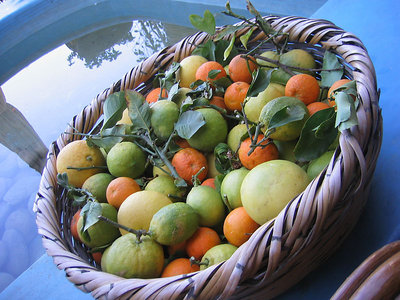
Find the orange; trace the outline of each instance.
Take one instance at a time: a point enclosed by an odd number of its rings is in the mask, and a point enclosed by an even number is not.
[[[248,83],[239,81],[233,83],[229,85],[225,92],[224,97],[224,101],[227,108],[232,111],[236,110],[240,111],[242,110],[242,106],[241,105],[244,101],[246,97],[248,90],[250,86]]]
[[[307,108],[309,112],[310,116],[317,112],[318,111],[332,107],[328,104],[323,102],[314,102],[307,105]]]
[[[95,262],[99,265],[101,265],[102,252],[94,252],[93,251],[92,256]]]
[[[214,105],[218,107],[226,110],[227,108],[224,101],[224,98],[219,96],[213,96],[210,101],[209,104]]]
[[[192,184],[192,176],[196,175],[202,167],[206,168],[199,174],[197,178],[202,181],[206,178],[208,170],[208,165],[207,160],[204,154],[197,150],[193,148],[185,148],[178,151],[173,157],[171,162],[173,166],[176,170],[179,176],[183,179],[189,184]]]
[[[186,252],[189,257],[193,256],[196,260],[200,260],[207,251],[213,247],[221,243],[220,237],[216,231],[208,227],[199,227],[195,233],[186,241]]]
[[[73,215],[73,219],[72,217],[70,225],[70,230],[72,235],[76,240],[81,241],[79,237],[77,226],[78,221],[80,216],[81,209],[80,209]]]
[[[200,269],[199,265],[195,264],[191,264],[190,260],[187,258],[177,258],[169,263],[164,269],[161,275],[161,277],[169,277],[179,275],[186,274],[194,272],[201,270]]]
[[[203,63],[197,70],[195,76],[196,80],[208,81],[212,82],[219,79],[227,76],[226,72],[223,66],[217,62],[215,61],[210,61]],[[209,78],[209,72],[214,70],[218,70],[220,71],[215,77],[211,78]]]
[[[252,72],[257,69],[258,66],[255,62],[255,58],[251,56],[249,56],[245,57],[240,54],[234,57],[229,64],[229,75],[231,79],[235,82],[241,81],[250,84],[252,81]]]
[[[145,98],[148,103],[152,103],[158,101],[160,98],[160,94],[161,88],[159,87],[151,90]],[[168,93],[166,89],[163,89],[161,94],[161,98],[166,98],[168,97]]]
[[[223,232],[229,243],[233,245],[238,247],[244,243],[250,238],[251,234],[255,232],[260,225],[257,223],[249,216],[244,207],[238,207],[230,212],[225,219],[223,227]]]
[[[141,189],[137,182],[133,179],[129,177],[119,177],[112,180],[109,184],[106,190],[106,194],[107,202],[113,206],[118,209],[126,198],[132,194],[141,190]]]
[[[177,244],[168,246],[167,248],[168,254],[169,256],[178,255],[183,256],[183,254],[186,254],[186,241],[188,240],[186,240],[182,242]]]
[[[187,148],[191,147],[189,143],[186,139],[178,138],[176,140],[175,138],[175,143],[181,148]]]
[[[257,146],[253,152],[249,156],[248,153],[250,151],[251,139],[247,138],[242,142],[238,151],[239,158],[243,166],[248,169],[252,169],[256,166],[260,164],[271,160],[278,159],[279,155],[279,152],[276,146],[271,139],[265,141],[260,145],[268,145],[264,148],[260,147],[262,146]],[[261,141],[264,135],[260,134],[257,139],[257,143]]]
[[[315,77],[308,74],[298,74],[291,77],[286,84],[285,91],[285,96],[295,97],[302,101],[306,105],[316,101],[318,99],[320,92],[320,88],[318,82]]]
[[[333,91],[346,83],[350,82],[352,80],[346,79],[341,79],[339,80],[332,84],[333,85],[329,88],[327,96],[328,94],[328,99],[334,99],[333,94],[332,96]]]
[[[215,189],[215,178],[209,178],[207,179],[200,184],[202,185],[205,186],[203,185],[209,186]]]

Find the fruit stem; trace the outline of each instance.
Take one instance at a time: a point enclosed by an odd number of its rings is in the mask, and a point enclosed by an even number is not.
[[[135,230],[133,229],[118,223],[113,221],[108,218],[101,215],[98,216],[99,219],[111,224],[112,225],[118,228],[120,228],[136,235],[137,236],[137,240],[140,241],[141,236],[144,235],[150,235],[150,233],[148,231],[144,230]]]
[[[74,167],[68,166],[67,169],[77,170],[79,171],[93,169],[105,169],[106,171],[107,167],[108,166],[98,166],[82,167]]]
[[[193,255],[189,260],[190,260],[191,266],[195,264],[196,265],[202,266],[201,265],[209,266],[209,259],[207,258],[204,259],[204,262],[202,262],[198,260],[197,261]]]
[[[195,187],[201,184],[200,181],[199,179],[198,181],[198,176],[199,176],[201,172],[205,170],[205,167],[202,167],[196,174],[192,176],[192,182],[194,187]]]

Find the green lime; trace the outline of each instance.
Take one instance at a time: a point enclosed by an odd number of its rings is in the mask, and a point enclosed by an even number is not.
[[[214,189],[208,186],[195,186],[189,192],[186,199],[186,203],[190,205],[198,214],[200,218],[200,226],[206,226],[211,227],[216,225],[224,219],[225,215],[225,206],[219,193]]]
[[[154,103],[151,107],[151,126],[153,129],[155,134],[159,139],[163,140],[167,140],[174,130],[174,123],[178,120],[179,116],[179,108],[177,104],[171,101],[165,100],[161,100]]]
[[[109,152],[107,156],[107,166],[111,174],[116,177],[126,177],[137,178],[141,176],[145,170],[146,166],[146,156],[144,152],[135,144],[132,142],[125,141],[127,142],[121,142],[113,146]]]
[[[106,190],[108,186],[108,185],[115,177],[108,173],[100,173],[93,175],[86,180],[83,184],[82,188],[85,189],[91,193],[95,198],[98,202],[102,202],[105,203],[107,202],[106,195]]]
[[[164,263],[164,254],[162,246],[157,243],[151,238],[148,236],[142,236],[139,241],[135,234],[129,233],[115,240],[113,244],[106,249],[102,256],[101,265],[103,271],[112,274],[126,278],[143,278],[143,279],[159,277],[162,271]]]
[[[145,188],[146,191],[156,191],[161,193],[169,197],[169,199],[173,202],[182,201],[183,198],[185,194],[185,189],[177,187],[174,182],[174,178],[170,176],[165,175],[161,175],[154,178],[148,182]]]
[[[300,110],[304,115],[301,120],[293,121],[284,125],[275,128],[273,133],[268,136],[274,140],[285,141],[290,141],[295,139],[299,137],[304,124],[309,117],[309,113],[307,108],[304,103],[300,100],[296,98],[283,96],[272,100],[265,105],[262,110],[260,114],[260,120],[264,125],[263,131],[265,132],[268,130],[270,122],[273,116],[284,109],[288,112],[293,109]]]
[[[225,142],[227,134],[228,128],[227,123],[223,116],[216,110],[211,108],[202,108],[195,111],[202,113],[205,123],[188,141],[191,147],[201,151],[208,152],[212,152],[217,144]]]
[[[228,173],[224,178],[221,184],[221,197],[224,198],[226,197],[226,201],[229,203],[230,209],[234,209],[243,205],[242,204],[240,193],[240,190],[243,179],[248,174],[249,170],[243,167],[242,168],[234,170]]]
[[[120,236],[119,229],[113,225],[105,221],[100,220],[91,226],[83,233],[84,220],[83,216],[80,216],[77,225],[78,234],[81,241],[86,245],[91,248],[102,247],[107,245],[111,243]],[[117,210],[111,205],[107,203],[101,203],[102,211],[101,215],[111,220],[112,221],[117,222]]]
[[[319,157],[311,161],[308,166],[307,171],[308,176],[312,179],[319,175],[321,171],[325,169],[329,163],[335,151],[331,150],[326,152]]]
[[[213,265],[218,264],[229,259],[238,248],[236,246],[229,244],[221,244],[213,247],[206,252],[202,258],[200,268],[200,270],[203,270]]]
[[[235,152],[238,150],[241,142],[241,138],[247,133],[247,128],[245,124],[237,124],[229,131],[227,139],[227,143],[231,150]]]
[[[177,202],[168,205],[160,209],[153,217],[150,223],[149,231],[154,240],[163,245],[175,245],[180,243],[192,236],[199,226],[198,216],[195,210],[188,204],[181,202]]]
[[[309,69],[315,69],[316,67],[316,62],[313,56],[308,52],[302,49],[293,49],[281,55],[280,58],[279,62],[287,66],[302,68]],[[305,71],[297,69],[292,69],[292,71],[303,73],[307,73],[311,74],[312,72]]]

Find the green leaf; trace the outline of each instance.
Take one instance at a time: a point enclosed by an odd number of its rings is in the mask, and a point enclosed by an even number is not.
[[[160,85],[168,91],[170,91],[173,86],[176,85],[177,85],[176,80],[176,73],[179,69],[180,68],[180,64],[176,62],[173,62],[171,66],[166,72],[163,77],[163,78],[160,79]]]
[[[87,141],[89,146],[94,145],[98,147],[102,148],[107,152],[116,144],[120,142],[124,139],[121,135],[125,135],[127,126],[130,126],[122,123],[111,128],[108,128],[104,130],[103,131],[100,135],[95,135],[87,137]]]
[[[356,114],[356,110],[354,101],[351,95],[345,92],[340,91],[335,94],[335,100],[337,108],[337,115],[335,125],[339,130],[341,132],[354,126],[358,124],[358,119]]]
[[[199,55],[204,57],[212,61],[216,61],[215,53],[216,49],[216,44],[212,41],[214,40],[208,40],[206,43],[198,45],[192,53],[192,55]]]
[[[126,96],[128,103],[129,116],[132,122],[132,126],[134,130],[144,129],[150,132],[150,122],[151,114],[149,104],[141,94],[137,92],[132,90],[126,91]]]
[[[199,30],[202,31],[206,32],[212,35],[215,33],[216,27],[215,19],[212,13],[208,10],[206,10],[203,17],[193,14],[189,16],[189,19],[192,25]]]
[[[330,71],[321,71],[321,85],[324,87],[329,87],[335,82],[341,79],[343,75],[343,67],[340,63],[336,55],[329,51],[325,51],[324,57],[323,60],[323,69],[325,70],[336,69],[340,68],[340,70]]]
[[[169,90],[168,97],[169,102],[170,101],[174,101],[175,99],[175,98],[179,97],[178,91],[179,89],[179,83],[175,83],[174,86],[173,84]]]
[[[218,41],[228,35],[233,34],[237,31],[247,27],[249,25],[245,24],[240,24],[242,25],[226,25],[217,35],[214,39],[214,41]]]
[[[222,182],[224,178],[227,175],[223,174],[218,174],[220,175],[215,176],[215,180],[214,182],[216,190],[220,195],[221,189]]]
[[[253,73],[253,79],[249,88],[246,96],[249,97],[256,97],[258,94],[266,89],[270,82],[271,74],[273,70],[271,69],[267,71],[261,68],[259,68],[254,72]]]
[[[255,28],[256,27],[252,27],[246,34],[240,36],[240,40],[245,49],[247,49],[247,45],[248,41],[252,34]]]
[[[103,125],[100,131],[102,131],[107,128],[113,127],[122,117],[123,112],[127,106],[126,107],[125,94],[122,90],[121,92],[114,93],[108,96],[105,101],[104,104],[103,108],[104,112],[104,120]]]
[[[220,72],[221,74],[221,70],[210,70],[208,74],[208,78],[213,79],[217,77]]]
[[[297,105],[287,105],[278,111],[272,116],[268,125],[268,130],[282,126],[292,122],[298,121],[303,119],[306,113],[303,108]]]
[[[305,123],[298,141],[294,149],[294,153],[297,160],[301,162],[306,162],[317,158],[327,151],[329,147],[334,141],[338,133],[335,123],[336,114],[334,108],[329,108],[317,112],[310,117]]]
[[[230,55],[232,50],[234,46],[235,39],[235,35],[234,37],[233,35],[228,46],[225,50],[224,52],[223,59],[225,61],[227,60]]]
[[[102,213],[102,207],[100,203],[96,202],[90,201],[83,207],[81,211],[81,215],[83,216],[83,231],[85,232],[90,227],[98,222],[99,220],[98,215],[99,217]]]
[[[175,124],[175,129],[178,135],[182,138],[186,139],[190,139],[200,128],[206,124],[205,120],[200,112],[196,111],[189,110],[181,114],[181,115],[178,120]]]
[[[225,55],[226,49],[231,46],[231,41],[225,40],[220,40],[215,43],[215,48],[214,53],[215,59],[213,59],[225,67],[232,59],[235,56],[239,53],[237,49],[234,45],[235,44],[232,45],[228,55],[226,58]]]
[[[63,173],[61,174],[57,174],[57,182],[60,186],[64,188],[68,188],[69,186],[68,177],[67,173]]]

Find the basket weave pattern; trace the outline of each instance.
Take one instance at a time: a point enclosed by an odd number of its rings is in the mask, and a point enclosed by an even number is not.
[[[74,242],[69,231],[69,225],[73,212],[71,207],[65,204],[65,196],[56,183],[56,155],[69,142],[80,137],[69,134],[75,128],[80,132],[89,133],[102,114],[104,101],[108,95],[119,90],[134,89],[144,93],[150,89],[150,81],[159,70],[165,68],[174,61],[180,61],[191,53],[197,45],[211,38],[208,34],[200,33],[187,37],[178,43],[153,55],[135,67],[120,80],[100,94],[79,114],[72,119],[70,125],[62,135],[51,145],[35,205],[39,234],[43,235],[43,245],[59,269],[65,270],[67,278],[84,292],[91,292],[95,298],[184,299],[242,298],[246,297],[268,299],[278,295],[290,288],[323,262],[338,248],[354,226],[367,199],[370,184],[380,149],[382,136],[382,122],[378,99],[375,70],[364,46],[358,38],[325,20],[314,20],[298,17],[279,17],[271,16],[265,18],[275,30],[281,29],[289,34],[289,41],[302,43],[316,55],[323,56],[323,52],[328,49],[338,55],[347,66],[345,74],[357,82],[357,91],[361,101],[357,113],[359,125],[341,134],[340,143],[326,171],[311,182],[304,192],[290,202],[276,218],[260,227],[245,244],[240,247],[228,261],[193,274],[177,277],[150,279],[126,279],[102,272],[97,268],[83,246]],[[252,43],[266,38],[262,32],[255,32]],[[248,28],[236,33],[237,37],[246,33]]]

